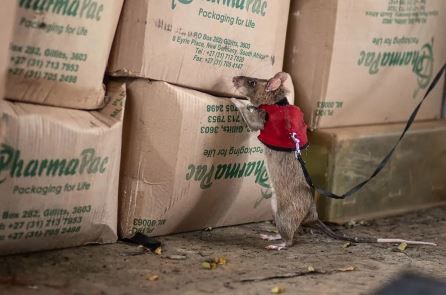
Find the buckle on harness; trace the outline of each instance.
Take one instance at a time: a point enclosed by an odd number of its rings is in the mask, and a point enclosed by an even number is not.
[[[291,132],[293,133],[290,133],[290,136],[293,141],[294,142],[296,147],[295,154],[296,158],[297,158],[301,155],[300,144],[299,146],[300,142],[298,138],[297,139],[297,134],[295,132]]]

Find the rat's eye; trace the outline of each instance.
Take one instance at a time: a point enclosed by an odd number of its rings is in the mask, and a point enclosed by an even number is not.
[[[250,80],[249,79],[248,84],[251,88],[255,88],[257,83],[255,80]]]

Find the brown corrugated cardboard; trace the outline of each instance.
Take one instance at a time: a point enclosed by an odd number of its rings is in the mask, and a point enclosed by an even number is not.
[[[269,0],[227,1],[175,0],[171,1],[141,0],[139,1],[126,1],[112,52],[108,70],[112,75],[149,78],[173,83],[209,92],[232,96],[235,91],[231,80],[233,76],[242,75],[254,76],[260,78],[269,78],[282,69],[284,47],[290,0],[275,1]]]
[[[97,109],[104,106],[104,87],[102,82],[118,20],[122,6],[123,0],[76,0],[54,1],[22,0],[24,1],[15,1],[17,8],[14,33],[10,51],[11,59],[9,71],[6,97],[10,99],[48,105],[81,109]]]
[[[446,118],[446,79],[445,81],[444,91],[443,98],[443,102],[442,117],[445,118]]]
[[[149,235],[160,235],[191,230],[265,220],[271,218],[270,200],[264,200],[271,197],[263,154],[263,147],[256,137],[256,133],[248,131],[237,110],[228,99],[219,98],[196,91],[176,86],[163,82],[151,82],[144,80],[137,80],[127,84],[128,94],[128,102],[124,128],[123,153],[120,188],[120,211],[119,230],[122,237],[129,237],[135,232],[142,232]]]
[[[440,204],[446,204],[446,184],[444,180],[444,167],[446,167],[446,121],[416,122],[402,141],[384,170],[358,192],[344,200],[335,200],[320,196],[318,200],[318,207],[321,218],[331,222],[347,222],[351,220],[368,219],[397,214]],[[318,130],[310,135],[310,147],[305,155],[309,170],[316,185],[338,194],[342,194],[370,176],[380,162],[397,141],[404,128],[404,124],[390,124],[385,125],[323,129]]]
[[[117,241],[117,218],[119,171],[120,163],[123,108],[125,101],[125,88],[123,84],[110,84],[108,90],[110,101],[101,111],[88,112],[4,101],[0,103],[0,255],[21,252],[68,247],[93,243],[107,243]]]
[[[426,90],[433,77],[446,60],[446,1],[440,0],[416,1],[370,0],[301,0],[292,1],[288,31],[288,40],[284,68],[293,77],[296,93],[296,102],[304,111],[312,129],[406,121]],[[440,117],[442,89],[441,85],[433,91],[418,115],[417,120],[435,119]]]
[[[13,30],[14,18],[16,6],[16,0],[4,0],[0,2],[0,26],[1,30],[0,39],[0,100],[4,97],[5,89],[5,84],[8,64],[9,52],[9,43],[11,39],[11,35]]]

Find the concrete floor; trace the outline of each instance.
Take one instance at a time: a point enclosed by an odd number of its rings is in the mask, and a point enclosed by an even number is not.
[[[272,223],[262,223],[161,237],[162,255],[142,251],[137,246],[120,242],[112,245],[94,246],[5,257],[0,258],[0,294],[271,294],[274,287],[284,288],[283,294],[369,294],[398,275],[401,271],[412,270],[433,277],[446,280],[446,207],[427,210],[349,227],[338,226],[333,228],[350,235],[364,235],[426,240],[438,243],[438,247],[424,246],[410,246],[404,251],[399,250],[397,245],[359,244],[343,247],[345,243],[328,238],[317,232],[308,229],[296,239],[296,246],[285,251],[276,252],[263,249],[268,242],[258,239],[259,233],[275,231]],[[220,262],[224,264],[209,270],[205,261],[223,256]],[[275,276],[291,277],[271,279]]]

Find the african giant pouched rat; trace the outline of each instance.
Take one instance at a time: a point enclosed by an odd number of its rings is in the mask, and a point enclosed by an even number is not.
[[[265,248],[276,250],[285,249],[293,244],[293,237],[301,224],[314,224],[326,234],[332,238],[354,242],[364,242],[368,243],[383,242],[403,242],[415,244],[423,244],[436,245],[432,243],[409,241],[394,239],[384,239],[349,237],[335,233],[327,226],[319,220],[312,189],[307,183],[300,164],[296,159],[294,149],[289,148],[295,146],[290,134],[280,134],[281,131],[274,130],[291,124],[286,120],[282,120],[279,116],[287,116],[292,113],[301,117],[301,123],[295,123],[305,134],[301,134],[301,141],[306,141],[306,127],[303,121],[303,114],[297,107],[289,105],[286,97],[288,92],[283,85],[290,75],[280,72],[268,80],[242,76],[233,77],[233,83],[237,91],[249,100],[252,106],[247,106],[235,98],[230,99],[239,110],[248,127],[253,131],[273,129],[268,138],[262,134],[258,137],[265,145],[265,151],[266,165],[273,191],[272,206],[274,218],[279,235],[272,236],[262,235],[261,237],[270,241],[283,239],[283,244],[270,245]],[[284,136],[289,137],[289,146],[282,147],[270,146],[268,142],[284,142]],[[284,121],[276,126],[268,126],[272,117]],[[272,109],[277,109],[279,115],[270,111]]]

